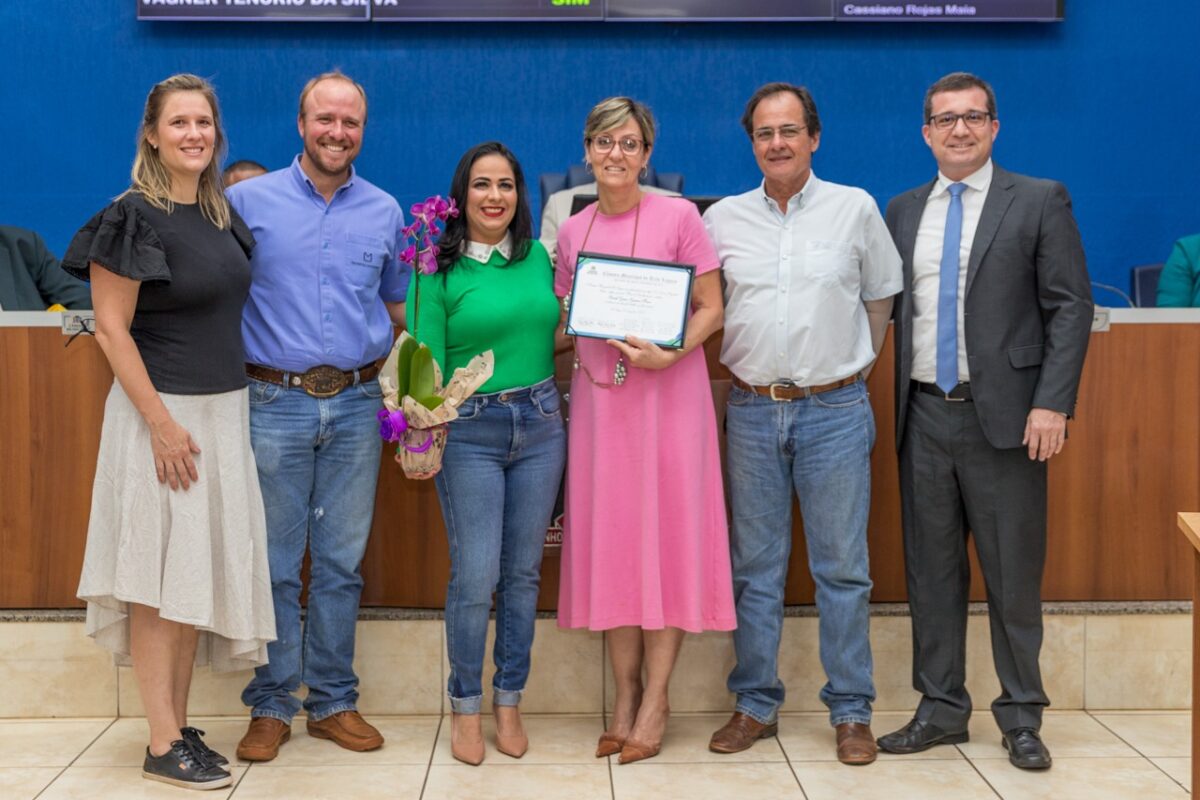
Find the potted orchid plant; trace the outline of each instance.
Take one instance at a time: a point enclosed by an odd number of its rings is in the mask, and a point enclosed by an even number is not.
[[[465,366],[458,368],[445,385],[439,368],[429,348],[419,341],[420,283],[418,279],[414,284],[412,334],[405,330],[396,341],[382,369],[380,377],[384,406],[378,413],[381,438],[398,444],[396,457],[408,477],[428,478],[439,470],[446,440],[446,424],[457,417],[457,407],[492,376],[495,360],[491,349],[475,357]],[[437,273],[439,247],[434,243],[441,232],[440,224],[459,213],[454,201],[434,196],[411,207],[413,222],[401,231],[408,245],[400,254],[399,259],[422,276]]]

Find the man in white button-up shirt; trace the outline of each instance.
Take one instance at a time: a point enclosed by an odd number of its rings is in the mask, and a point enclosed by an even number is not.
[[[727,682],[738,701],[732,719],[712,736],[710,750],[734,753],[775,732],[785,692],[777,669],[788,558],[792,541],[792,491],[798,493],[820,618],[820,654],[828,681],[820,693],[836,732],[838,758],[848,764],[867,764],[875,759],[875,742],[869,727],[874,691],[868,629],[869,577],[866,531],[870,492],[870,452],[876,432],[864,380],[882,344],[894,296],[902,287],[900,259],[873,199],[861,189],[821,181],[810,170],[820,139],[820,123],[815,104],[806,89],[781,82],[762,86],[749,101],[743,120],[764,180],[755,190],[717,202],[704,217],[722,263],[726,309],[721,361],[732,371],[734,384],[727,409],[727,456],[733,520],[731,548],[738,627],[734,634],[737,663]]]
[[[1039,733],[1045,697],[1038,662],[1042,636],[1040,589],[1046,546],[1046,461],[1063,448],[1067,417],[1073,412],[1092,320],[1092,305],[1083,249],[1067,192],[1060,183],[1008,173],[991,162],[992,144],[999,130],[994,93],[985,80],[957,72],[935,82],[925,96],[923,135],[938,164],[937,178],[890,201],[886,220],[904,260],[905,288],[897,307],[895,336],[897,425],[908,597],[913,620],[914,688],[923,695],[912,722],[878,741],[887,752],[910,753],[966,740],[972,701],[965,688],[965,641],[969,579],[966,534],[972,534],[987,589],[994,661],[1002,692],[991,707],[1013,765],[1028,769],[1046,769],[1052,762]]]

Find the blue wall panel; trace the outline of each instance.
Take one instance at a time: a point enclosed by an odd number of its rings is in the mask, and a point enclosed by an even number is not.
[[[933,163],[919,132],[923,88],[946,71],[965,68],[987,77],[997,88],[1001,126],[995,159],[1009,169],[1064,180],[1074,197],[1095,280],[1127,286],[1129,265],[1164,259],[1175,237],[1200,230],[1200,160],[1195,142],[1200,125],[1200,91],[1195,54],[1200,32],[1200,4],[1190,0],[1136,3],[1125,0],[1071,0],[1058,24],[752,24],[554,23],[468,24],[138,23],[133,0],[0,2],[0,106],[7,121],[8,164],[0,180],[0,222],[38,229],[59,253],[82,220],[126,184],[138,114],[150,83],[175,71],[192,71],[214,79],[221,97],[233,156],[283,167],[298,150],[295,97],[308,76],[337,65],[364,83],[372,100],[360,171],[407,203],[446,189],[456,159],[467,146],[487,138],[502,138],[518,152],[531,179],[581,157],[580,130],[585,112],[601,97],[625,92],[651,103],[662,124],[654,161],[660,170],[683,171],[692,194],[725,194],[755,185],[759,175],[738,120],[744,100],[759,83],[779,79],[807,84],[817,99],[825,129],[815,169],[824,179],[864,186],[880,201],[933,175]]]

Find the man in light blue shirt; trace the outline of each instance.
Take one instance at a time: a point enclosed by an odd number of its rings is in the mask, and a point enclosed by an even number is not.
[[[301,93],[298,126],[304,149],[290,167],[229,187],[229,200],[251,228],[257,242],[251,261],[252,283],[243,322],[251,405],[251,437],[265,504],[270,566],[278,639],[268,646],[269,663],[257,670],[241,699],[252,708],[252,722],[236,753],[244,761],[273,760],[302,704],[295,693],[305,683],[308,733],[356,751],[377,749],[384,739],[356,710],[358,680],[352,668],[358,607],[362,585],[359,569],[371,526],[381,448],[375,415],[382,406],[377,372],[393,341],[393,322],[401,321],[409,271],[398,261],[404,217],[395,199],[359,176],[351,165],[360,150],[367,109],[364,89],[336,71],[312,78]],[[300,621],[301,568],[306,548],[312,559],[305,630]]]
[[[733,634],[737,660],[727,684],[738,700],[732,719],[712,736],[709,749],[726,754],[746,749],[759,739],[774,735],[785,692],[778,670],[785,582],[792,539],[792,492],[798,495],[819,613],[820,658],[828,679],[820,694],[836,730],[837,756],[842,763],[860,765],[875,761],[876,745],[870,729],[874,690],[868,630],[868,605],[871,589],[866,536],[870,494],[870,453],[876,432],[864,380],[882,345],[894,296],[902,289],[901,261],[874,200],[863,190],[819,180],[811,170],[812,157],[820,143],[820,122],[812,96],[802,87],[773,82],[760,88],[748,103],[742,120],[765,180],[757,189],[715,203],[703,217],[721,260],[726,316],[721,358],[734,377],[726,415],[727,459],[732,512],[731,551],[738,628]]]

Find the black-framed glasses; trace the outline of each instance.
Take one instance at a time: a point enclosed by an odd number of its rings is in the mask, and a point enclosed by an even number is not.
[[[986,126],[991,117],[989,112],[977,110],[970,110],[964,113],[958,114],[949,112],[933,115],[927,121],[935,128],[939,130],[949,130],[956,126],[957,122],[961,119],[968,128],[978,129]]]
[[[785,141],[794,141],[807,129],[806,126],[784,125],[777,128],[768,127],[764,127],[756,129],[752,132],[752,137],[755,142],[764,144],[772,142],[777,134]]]
[[[632,156],[639,154],[645,145],[644,141],[635,137],[627,136],[617,139],[608,135],[599,135],[590,140],[591,145],[597,153],[608,154],[616,145],[624,154]]]

